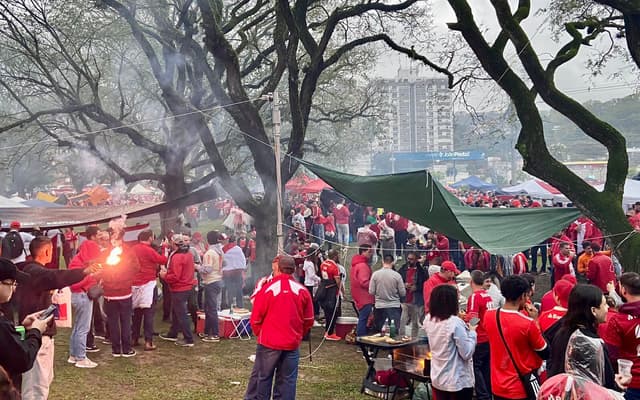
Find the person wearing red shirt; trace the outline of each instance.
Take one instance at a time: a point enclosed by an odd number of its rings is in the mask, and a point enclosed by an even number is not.
[[[435,239],[436,247],[443,259],[443,261],[450,261],[449,240],[445,235],[438,233],[435,234]]]
[[[175,234],[172,238],[173,251],[168,258],[167,268],[162,268],[160,272],[160,277],[166,281],[171,292],[172,323],[168,333],[159,335],[161,339],[176,342],[176,345],[187,347],[194,347],[194,341],[192,332],[189,321],[188,315],[187,304],[192,291],[193,287],[197,282],[194,277],[195,271],[194,259],[188,243],[188,237],[180,234]],[[178,340],[178,333],[180,330],[183,335],[183,340]]]
[[[324,220],[325,239],[327,242],[328,249],[331,249],[332,242],[336,242],[336,233],[335,218],[333,213],[329,212]]]
[[[325,218],[323,214],[322,210],[317,201],[311,201],[311,217],[310,215],[311,222],[311,231],[313,236],[312,240],[321,246],[323,244],[325,239],[324,234],[324,222]]]
[[[144,319],[144,327],[145,351],[151,351],[157,349],[153,342],[153,337],[154,327],[153,323],[154,315],[154,305],[156,286],[156,281],[159,265],[165,265],[168,258],[160,254],[150,246],[154,238],[152,230],[144,230],[138,234],[138,242],[132,248],[140,266],[138,273],[134,276],[132,284],[133,298],[133,311],[132,334],[133,346],[137,346],[137,343],[140,336],[141,326]]]
[[[479,270],[483,272],[489,272],[490,266],[490,254],[482,249],[471,247],[465,252],[464,257],[464,261],[466,269],[470,271],[475,270]]]
[[[558,281],[563,276],[566,274],[574,275],[575,273],[573,266],[573,258],[575,254],[571,250],[570,244],[565,242],[560,243],[558,252],[554,254],[552,260],[553,270],[553,274],[554,282]]]
[[[556,301],[554,297],[553,290],[549,290],[542,296],[541,301],[541,306],[540,313],[550,310],[557,305]],[[565,274],[560,280],[565,280],[569,282],[574,286],[578,283],[576,277],[569,274]]]
[[[396,255],[401,257],[408,235],[408,231],[409,221],[408,219],[396,214],[392,214],[391,223],[388,221],[388,226],[392,227],[394,231],[394,238],[396,246]]]
[[[518,274],[523,274],[528,272],[528,261],[526,256],[521,251],[513,256],[512,262],[513,266],[513,274],[520,275]]]
[[[536,322],[520,312],[527,302],[530,291],[530,286],[526,279],[518,275],[511,275],[503,280],[501,287],[502,294],[505,298],[505,304],[502,308],[487,311],[481,323],[489,336],[491,375],[491,387],[495,400],[510,399],[527,399],[527,394],[507,350],[507,346],[521,374],[528,374],[537,370],[542,364],[542,360],[549,357],[549,348]],[[497,322],[499,317],[503,336],[499,332]]]
[[[640,329],[640,274],[633,272],[627,272],[621,276],[619,285],[622,296],[627,302],[618,308],[618,313],[611,315],[611,319],[607,321],[607,349],[615,367],[618,359],[625,359],[633,362],[631,370],[632,379],[628,385],[625,395],[625,399],[635,400],[640,399],[640,355],[638,351],[640,347],[640,336],[638,333]]]
[[[567,310],[569,295],[575,284],[563,279],[562,279],[557,282],[552,290],[553,299],[556,305],[551,309],[541,313],[538,319],[538,323],[543,333],[545,333],[561,319],[566,314]]]
[[[450,261],[444,261],[442,263],[440,272],[434,274],[424,283],[423,288],[424,311],[425,315],[429,313],[429,304],[431,293],[434,288],[442,284],[447,284],[456,285],[455,278],[460,272],[454,263]]]
[[[587,277],[590,283],[600,288],[604,293],[608,293],[607,284],[611,282],[615,283],[617,278],[616,277],[613,263],[611,257],[599,251],[600,250],[598,245],[594,243],[592,246],[595,254],[588,264]]]
[[[244,400],[255,400],[270,399],[273,390],[273,398],[295,399],[299,357],[299,347],[303,337],[310,331],[314,320],[314,314],[311,296],[306,288],[295,281],[292,275],[295,270],[295,261],[290,257],[280,257],[277,270],[272,279],[255,297],[250,322],[253,331],[257,338],[257,345],[255,362]]]
[[[320,266],[321,281],[319,290],[324,287],[324,293],[318,301],[323,311],[325,318],[325,339],[335,341],[341,340],[341,337],[335,334],[335,329],[336,321],[340,313],[340,309],[339,296],[341,284],[341,278],[338,266],[339,258],[339,252],[335,249],[328,251],[328,259],[323,262]]]
[[[358,311],[358,321],[356,331],[356,336],[367,336],[367,322],[372,310],[375,299],[373,295],[369,294],[369,285],[372,273],[369,263],[374,251],[369,245],[364,245],[359,248],[358,254],[353,256],[351,262],[350,275],[350,286],[352,298]]]
[[[75,361],[75,366],[81,368],[94,368],[98,365],[86,357],[87,341],[87,335],[89,332],[92,319],[93,309],[93,301],[87,295],[88,290],[97,283],[96,279],[91,275],[87,275],[83,280],[75,284],[71,285],[72,299],[71,298],[74,320],[70,340],[70,359]],[[71,269],[85,268],[99,259],[101,251],[100,245],[97,242],[99,236],[104,233],[96,226],[88,226],[85,233],[87,239],[80,246],[76,255],[72,260],[68,268]]]
[[[350,213],[349,209],[345,204],[345,200],[341,199],[339,203],[332,211],[335,218],[335,221],[337,233],[337,242],[343,246],[347,246],[349,243],[349,225]]]
[[[489,338],[482,324],[485,315],[488,310],[494,309],[494,305],[491,297],[485,289],[485,280],[490,278],[480,271],[476,270],[471,272],[471,279],[470,283],[473,293],[469,298],[467,304],[467,311],[466,318],[467,322],[474,318],[479,318],[480,322],[476,330],[477,336],[477,342],[473,358],[473,363],[475,378],[475,384],[476,398],[479,400],[491,400],[492,395],[491,388],[490,357]]]

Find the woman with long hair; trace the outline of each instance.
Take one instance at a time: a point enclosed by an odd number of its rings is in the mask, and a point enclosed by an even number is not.
[[[458,317],[458,293],[456,287],[449,285],[441,285],[434,288],[430,296],[430,312],[424,317],[423,328],[427,335],[432,354],[431,365],[431,377],[433,390],[438,400],[471,400],[473,396],[474,378],[472,358],[477,341],[476,326],[467,326],[463,320]]]
[[[605,321],[608,309],[606,300],[601,290],[593,285],[578,284],[572,290],[569,297],[567,313],[562,319],[560,329],[553,339],[551,349],[553,362],[549,365],[548,373],[549,377],[565,372],[579,376],[610,389],[619,390],[615,380],[615,375],[605,347],[597,332],[597,326]]]

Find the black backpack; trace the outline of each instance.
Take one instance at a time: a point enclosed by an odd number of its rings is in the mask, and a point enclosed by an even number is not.
[[[9,231],[2,240],[2,257],[10,259],[14,259],[22,255],[24,251],[24,243],[21,236],[18,232],[14,231]]]

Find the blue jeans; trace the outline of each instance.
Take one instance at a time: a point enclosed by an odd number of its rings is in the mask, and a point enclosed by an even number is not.
[[[359,312],[358,316],[358,321],[356,329],[356,336],[366,336],[368,332],[367,326],[367,322],[373,308],[373,304],[367,304],[357,311]]]
[[[401,320],[401,307],[396,308],[379,308],[375,309],[374,313],[375,327],[376,331],[380,332],[381,331],[386,319],[389,319],[389,324],[393,320],[398,331],[400,326]]]
[[[626,400],[640,400],[640,389],[636,389],[628,388],[625,393],[624,396]]]
[[[218,295],[221,291],[222,287],[221,282],[217,281],[204,285],[204,296],[205,305],[204,309],[205,313],[205,326],[204,331],[205,335],[218,336],[219,334],[218,311]]]
[[[244,399],[247,400],[267,400],[271,399],[272,386],[273,384],[273,399],[282,399],[287,400],[296,398],[296,384],[298,371],[299,353],[298,349],[289,351],[281,350],[273,350],[258,344],[256,351],[256,358]],[[275,374],[275,384],[272,382]]]
[[[93,301],[89,299],[86,293],[83,292],[79,293],[72,293],[71,299],[73,316],[75,320],[73,326],[70,339],[70,355],[76,359],[81,360],[86,358],[86,345],[87,335],[90,329],[93,309]]]
[[[322,224],[313,224],[312,227],[312,233],[314,237],[312,238],[313,242],[318,243],[316,244],[322,245],[325,239],[324,231],[324,225]]]
[[[176,292],[171,293],[172,323],[168,335],[170,337],[177,337],[178,333],[182,331],[185,342],[189,343],[193,343],[193,337],[187,313],[187,304],[192,293],[191,289],[186,291]]]
[[[126,299],[116,300],[111,300],[105,299],[104,304],[105,311],[107,315],[107,323],[109,327],[110,337],[112,344],[112,354],[124,354],[128,353],[132,350],[131,345],[132,333],[131,329],[132,321],[132,297]]]
[[[477,344],[473,356],[473,363],[475,378],[475,387],[477,400],[492,400],[490,365],[490,359],[489,342]]]
[[[223,274],[224,287],[226,288],[228,304],[231,308],[234,303],[235,298],[235,305],[240,308],[244,307],[243,306],[243,299],[242,286],[243,282],[242,275],[242,270],[233,270]]]

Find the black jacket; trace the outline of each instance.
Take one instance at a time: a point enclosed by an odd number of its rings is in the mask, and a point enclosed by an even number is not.
[[[56,270],[48,269],[36,262],[29,262],[20,266],[21,270],[30,275],[27,283],[22,284],[17,287],[16,292],[18,303],[18,307],[19,321],[22,321],[29,314],[46,309],[51,303],[52,291],[66,287],[81,281],[85,276],[83,269],[63,270]],[[47,336],[54,336],[57,328],[53,319],[43,334]]]
[[[31,369],[33,365],[41,345],[42,338],[40,332],[36,329],[31,329],[27,330],[25,340],[21,340],[21,336],[15,329],[13,324],[4,314],[0,313],[0,365],[7,371],[16,387],[19,388],[21,383],[21,374]]]
[[[414,276],[414,281],[416,289],[413,293],[413,304],[420,306],[424,304],[423,293],[423,289],[424,283],[428,278],[428,272],[420,263],[416,263],[417,270]],[[403,282],[407,283],[406,279],[409,266],[407,262],[397,271],[402,276]]]

